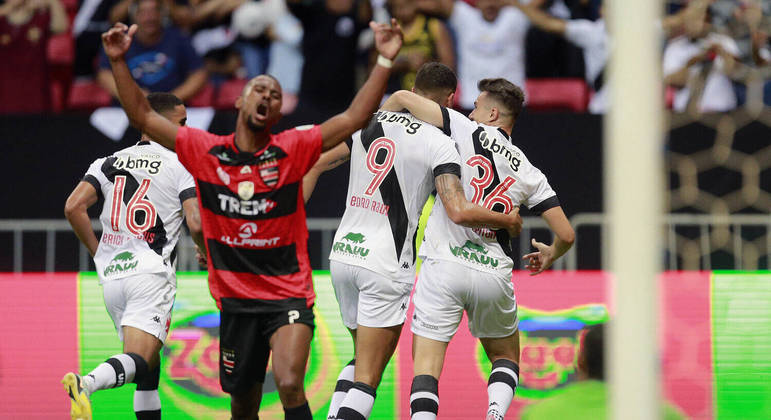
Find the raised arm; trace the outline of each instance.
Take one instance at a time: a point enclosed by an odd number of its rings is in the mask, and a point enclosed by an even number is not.
[[[519,214],[519,207],[515,207],[513,211],[508,214],[495,212],[469,202],[466,198],[459,177],[449,173],[444,173],[435,178],[436,189],[448,216],[452,222],[465,227],[483,227],[499,229],[506,229],[512,237],[518,236],[522,228],[522,220]]]
[[[324,172],[332,169],[340,165],[349,160],[350,156],[350,150],[348,146],[345,142],[341,142],[335,147],[321,154],[317,162],[306,174],[303,178],[303,200],[307,203],[313,192],[317,183],[319,176]]]
[[[144,94],[134,80],[125,60],[125,53],[129,49],[133,36],[137,29],[137,25],[133,25],[129,28],[124,23],[117,23],[110,30],[102,34],[102,41],[105,52],[110,62],[119,99],[132,125],[160,144],[170,149],[174,149],[178,126],[152,110]]]
[[[322,152],[334,147],[368,122],[383,96],[390,73],[390,62],[398,53],[402,43],[402,36],[401,29],[395,19],[391,19],[391,25],[371,22],[370,26],[375,33],[377,52],[387,60],[379,59],[366,82],[358,92],[349,106],[344,112],[333,117],[321,124],[322,144]]]
[[[99,242],[93,230],[90,218],[87,212],[88,208],[97,202],[98,198],[97,192],[94,186],[88,182],[81,181],[71,193],[66,202],[64,212],[75,234],[87,249],[92,257],[95,255]]]
[[[522,11],[528,18],[533,25],[544,31],[562,35],[564,35],[566,31],[567,25],[565,20],[554,17],[545,12],[539,8],[540,2],[536,2],[529,4],[524,4],[517,0],[507,0],[507,2]]]
[[[521,259],[529,261],[525,267],[531,271],[530,275],[537,275],[550,267],[556,260],[567,252],[573,245],[575,238],[575,233],[561,207],[557,206],[546,210],[542,215],[552,231],[555,237],[553,242],[550,246],[531,238],[531,243],[538,251],[526,255]]]
[[[436,102],[406,90],[399,90],[391,95],[381,107],[381,110],[397,112],[407,109],[413,116],[439,128],[443,127],[444,120],[441,108]]]

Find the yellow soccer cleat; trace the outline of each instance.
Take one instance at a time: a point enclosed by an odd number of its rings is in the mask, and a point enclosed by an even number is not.
[[[64,388],[68,393],[71,403],[71,420],[92,420],[92,414],[91,407],[87,391],[83,386],[81,377],[75,373],[69,372],[63,378],[61,382],[64,384]]]

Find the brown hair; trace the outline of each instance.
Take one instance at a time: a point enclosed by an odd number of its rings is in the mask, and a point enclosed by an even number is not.
[[[478,88],[480,92],[486,92],[503,106],[506,111],[510,112],[515,120],[523,109],[524,95],[522,89],[505,79],[501,78],[489,78],[478,81]]]

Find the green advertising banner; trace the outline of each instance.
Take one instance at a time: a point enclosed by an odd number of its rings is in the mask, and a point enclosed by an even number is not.
[[[219,352],[219,313],[209,293],[205,273],[178,273],[178,287],[170,330],[163,353],[159,390],[164,417],[178,419],[230,419],[230,398],[220,389],[218,364]],[[350,334],[342,324],[328,272],[314,272],[317,299],[315,304],[316,326],[306,378],[306,394],[316,419],[325,419],[329,403],[340,369],[354,357]],[[105,309],[101,288],[95,273],[81,273],[78,280],[79,290],[80,372],[88,372],[112,355],[123,352],[113,324]],[[91,398],[97,418],[135,419],[132,406],[134,386],[130,385],[117,389],[95,393]],[[395,357],[386,369],[371,418],[397,419],[397,384],[394,366],[397,361]],[[269,420],[283,419],[284,415],[270,370],[265,382],[259,418]]]
[[[712,333],[716,419],[771,419],[771,285],[770,272],[715,271],[712,278]]]

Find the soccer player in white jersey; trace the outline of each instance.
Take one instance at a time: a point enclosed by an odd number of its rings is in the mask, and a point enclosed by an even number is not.
[[[413,333],[414,375],[411,392],[411,417],[416,420],[435,419],[438,411],[438,382],[442,369],[447,346],[459,326],[464,310],[468,312],[469,326],[472,335],[479,338],[493,366],[488,385],[487,420],[503,420],[514,394],[519,376],[519,341],[517,309],[511,278],[513,263],[508,235],[503,231],[460,227],[448,220],[445,201],[441,200],[434,205],[419,254],[424,259],[414,295],[415,310],[411,326]],[[556,236],[551,246],[532,240],[537,251],[524,256],[532,275],[541,273],[570,248],[574,240],[574,232],[545,176],[530,163],[522,151],[511,143],[511,131],[523,104],[524,95],[518,87],[504,79],[483,79],[478,85],[480,92],[469,120],[461,114],[408,91],[395,92],[383,106],[386,110],[405,109],[435,125],[448,128],[461,156],[463,184],[467,197],[473,202],[494,210],[507,212],[523,204],[543,217]]]
[[[136,417],[141,420],[161,418],[161,406],[158,391],[160,368],[160,351],[167,336],[176,289],[175,267],[176,247],[184,215],[197,246],[203,248],[199,213],[194,180],[178,161],[176,154],[144,135],[138,143],[92,163],[83,179],[72,192],[65,205],[65,213],[75,233],[94,259],[108,312],[123,343],[123,353],[112,356],[84,377],[70,371],[61,381],[71,400],[71,419],[91,419],[90,394],[99,390],[118,387],[130,382],[137,383],[133,404]],[[168,93],[151,93],[147,98],[152,108],[167,119],[180,126],[186,123],[186,110],[180,99]],[[86,209],[97,202],[100,195],[105,199],[100,216],[102,227],[101,239],[96,238]]]
[[[321,158],[317,165],[333,165],[350,155],[352,161],[345,213],[335,236],[330,257],[330,270],[343,321],[354,339],[355,358],[341,373],[330,407],[328,419],[365,419],[370,414],[384,368],[395,350],[406,314],[415,274],[415,236],[420,212],[434,187],[444,203],[448,219],[464,226],[506,229],[516,236],[522,228],[517,208],[503,213],[491,211],[466,200],[460,180],[460,165],[454,142],[440,130],[407,113],[399,112],[377,112],[367,127],[355,133],[349,142],[341,144]],[[449,80],[435,80],[430,73],[418,73],[416,84],[456,86],[454,73]],[[308,188],[315,180],[305,179],[303,188]]]

